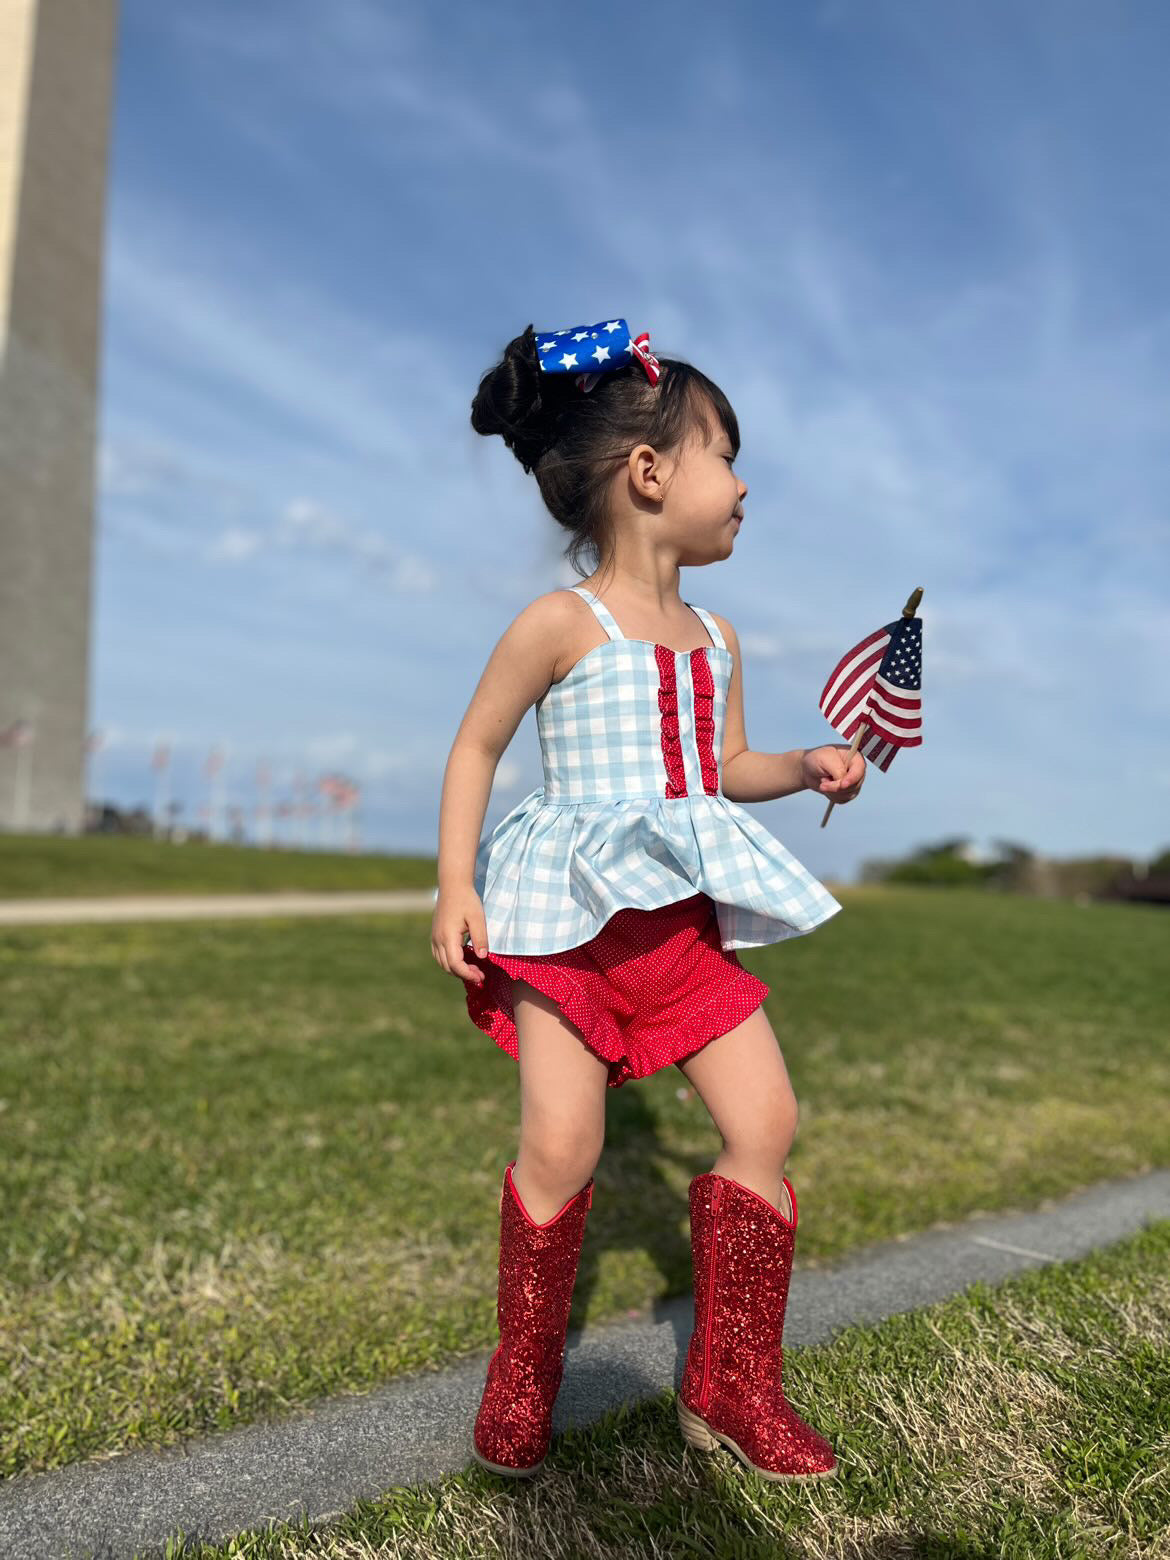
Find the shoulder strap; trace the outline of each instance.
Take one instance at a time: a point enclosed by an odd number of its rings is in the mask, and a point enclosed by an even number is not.
[[[615,640],[620,640],[626,638],[608,610],[595,595],[584,586],[566,587],[579,595],[588,603],[606,631],[609,638]]]
[[[718,648],[726,648],[724,638],[711,614],[693,603],[686,603],[698,615]]]

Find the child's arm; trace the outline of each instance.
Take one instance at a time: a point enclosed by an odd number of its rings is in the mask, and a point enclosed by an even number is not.
[[[807,788],[801,769],[806,749],[800,748],[781,754],[766,754],[749,749],[745,732],[741,654],[737,635],[730,622],[717,613],[712,613],[734,658],[726,707],[722,762],[722,791],[729,800],[742,803],[769,800],[792,794]]]
[[[475,860],[495,770],[525,712],[541,696],[555,676],[570,624],[564,592],[552,592],[528,605],[516,618],[495,645],[455,737],[444,774],[440,804],[437,897],[432,923],[432,953],[443,969],[459,978],[482,985],[486,975],[464,959],[464,933],[481,957],[489,951],[485,913],[474,883]]]
[[[564,610],[564,592],[551,592],[530,603],[510,624],[492,651],[454,739],[445,772],[440,803],[438,866],[439,888],[472,884],[474,864],[495,771],[523,716],[548,687],[556,673],[557,661],[569,619]]]
[[[842,803],[852,800],[860,791],[867,763],[860,753],[850,753],[850,744],[829,744],[816,748],[800,748],[781,754],[758,753],[748,748],[744,726],[741,655],[737,635],[728,620],[712,612],[734,657],[726,710],[722,764],[722,792],[730,801],[741,802],[771,800],[808,789]]]

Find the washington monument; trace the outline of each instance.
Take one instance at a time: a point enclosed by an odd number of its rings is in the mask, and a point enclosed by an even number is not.
[[[117,0],[0,0],[0,829],[78,833],[84,824],[85,739],[87,730],[96,435],[105,198]]]

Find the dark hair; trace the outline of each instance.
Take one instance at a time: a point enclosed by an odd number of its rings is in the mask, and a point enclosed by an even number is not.
[[[739,426],[731,404],[717,385],[688,362],[656,355],[663,372],[654,386],[638,360],[603,375],[587,394],[577,386],[574,374],[546,373],[540,368],[534,328],[531,324],[508,344],[500,362],[482,376],[471,407],[471,425],[479,434],[499,434],[527,472],[534,473],[544,502],[555,519],[573,534],[565,554],[577,570],[581,552],[591,547],[599,559],[609,539],[606,494],[612,475],[636,445],[644,442],[663,452],[678,449],[693,432],[702,429],[709,404],[738,454]]]

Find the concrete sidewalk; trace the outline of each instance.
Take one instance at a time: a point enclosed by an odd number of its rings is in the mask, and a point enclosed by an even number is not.
[[[0,900],[0,926],[276,916],[299,916],[416,911],[434,912],[435,888],[417,890],[243,893],[103,896],[99,898],[77,898]]]
[[[326,1519],[393,1486],[416,1483],[464,1469],[472,1460],[470,1437],[490,1349],[444,1370],[399,1378],[366,1395],[326,1400],[283,1421],[253,1425],[158,1452],[134,1452],[0,1484],[0,1554],[7,1560],[119,1560],[135,1553],[158,1555],[167,1536],[181,1526],[188,1538],[214,1543],[267,1520]],[[1026,1269],[1080,1257],[1170,1216],[1170,1171],[1158,1170],[1135,1178],[1097,1185],[1029,1212],[984,1216],[856,1251],[832,1269],[792,1272],[785,1330],[786,1347],[825,1343],[842,1327],[932,1305],[980,1280],[993,1284]],[[554,1413],[554,1432],[591,1423],[608,1410],[679,1385],[694,1316],[690,1296],[662,1305],[652,1317],[588,1327],[569,1336],[564,1378]]]

